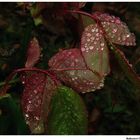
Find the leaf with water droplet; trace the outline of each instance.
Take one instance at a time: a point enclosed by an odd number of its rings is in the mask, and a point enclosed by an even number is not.
[[[89,68],[98,73],[100,74],[98,75],[104,76],[108,74],[110,72],[109,57],[107,45],[103,36],[102,30],[99,28],[97,24],[92,24],[88,26],[87,26],[84,31],[82,35],[81,42],[81,51],[87,64]]]
[[[69,88],[64,86],[59,86],[51,100],[50,112],[48,116],[48,130],[49,134],[56,135],[78,135],[87,134],[87,114],[84,103],[83,102],[79,95]]]
[[[33,38],[30,42],[27,52],[27,58],[25,66],[27,68],[32,67],[36,64],[39,59],[40,55],[40,47],[37,39],[35,38]]]
[[[44,131],[43,122],[41,122],[41,106],[42,102],[43,92],[45,86],[46,76],[44,74],[40,73],[38,73],[34,72],[30,73],[29,72],[24,74],[24,89],[21,102],[23,111],[25,118],[26,122],[29,126],[32,133],[37,133],[36,130],[37,127],[38,129],[38,126],[42,126],[38,132],[39,133],[43,133]]]
[[[129,30],[126,24],[120,20],[120,18],[113,16],[110,15],[105,13],[104,14],[96,12],[92,15],[95,17],[100,21],[104,31],[105,31],[105,33],[109,41],[111,41],[111,42],[116,44],[130,46],[134,46],[136,45],[135,40],[135,35],[129,31]]]
[[[94,91],[97,89],[99,89],[104,86],[103,85],[104,77],[102,77],[96,72],[95,72],[88,68],[86,62],[85,62],[81,52],[80,49],[74,48],[76,49],[70,49],[59,52],[55,55],[49,60],[49,65],[51,69],[52,70],[56,73],[59,79],[67,85],[71,87],[77,91],[82,93]]]
[[[42,73],[36,72],[27,72],[29,73],[25,73],[22,75],[24,82],[24,89],[21,102],[22,106],[22,108],[26,122],[29,126],[32,133],[36,134],[40,134],[44,133],[45,129],[45,125],[44,123],[46,122],[47,116],[49,109],[49,105],[51,97],[52,93],[53,95],[53,91],[56,87],[56,86],[53,80],[51,79],[46,75]]]

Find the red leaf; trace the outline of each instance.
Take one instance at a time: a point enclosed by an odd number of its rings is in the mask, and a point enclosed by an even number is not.
[[[87,64],[89,68],[98,73],[102,76],[104,76],[108,74],[110,72],[109,57],[107,45],[103,36],[102,30],[99,28],[97,24],[92,24],[88,26],[87,26],[84,31],[81,40],[81,50]]]
[[[97,18],[97,19],[101,21],[101,24],[105,32],[107,37],[111,42],[116,44],[130,46],[134,46],[136,45],[135,40],[135,36],[132,32],[131,34],[126,24],[120,20],[120,18],[113,16],[108,15],[110,14],[94,13],[93,16]]]
[[[33,38],[30,42],[27,53],[27,58],[25,66],[27,68],[32,67],[36,64],[39,59],[40,55],[40,47],[37,39],[35,38]]]
[[[22,82],[24,85],[24,89],[21,102],[22,103],[22,107],[26,122],[29,126],[32,133],[36,134],[40,134],[44,132],[44,125],[46,121],[49,109],[49,105],[51,97],[56,86],[52,80],[49,77],[42,73],[34,72],[27,72],[29,73],[24,73],[22,76]]]
[[[74,48],[76,49],[71,49],[62,51],[58,53],[50,59],[49,64],[49,65],[51,68],[51,70],[54,70],[60,80],[64,82],[67,85],[71,87],[79,92],[85,93],[86,92],[90,92],[100,88],[104,86],[103,85],[104,77],[100,77],[99,74],[89,69],[86,64],[82,56],[80,49]]]

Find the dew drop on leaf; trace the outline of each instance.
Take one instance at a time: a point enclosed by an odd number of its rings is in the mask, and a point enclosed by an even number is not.
[[[24,84],[24,90],[22,96],[21,102],[22,108],[26,123],[28,124],[30,129],[32,133],[37,134],[42,134],[45,130],[45,126],[44,122],[46,122],[48,112],[49,104],[50,100],[54,90],[55,90],[56,86],[54,83],[54,81],[48,77],[48,76],[43,73],[35,72],[25,72],[22,77],[26,80],[26,84]]]
[[[81,42],[81,50],[85,60],[89,68],[98,73],[102,76],[103,76],[107,75],[110,71],[109,61],[109,57],[107,45],[104,38],[101,29],[96,25],[98,24],[92,24],[88,26],[87,26],[84,31],[82,35]],[[88,37],[87,34],[91,34],[91,37]],[[93,36],[95,39],[94,41],[92,38]],[[86,41],[89,39],[90,39],[90,42]],[[85,51],[85,50],[89,50],[90,51]],[[97,35],[98,33],[98,37]]]
[[[102,26],[109,41],[111,41],[111,42],[116,44],[130,46],[134,46],[136,45],[135,40],[135,35],[129,31],[129,30],[126,24],[120,20],[120,18],[113,16],[110,15],[105,13],[104,14],[96,12],[92,15],[95,17],[100,21]]]
[[[87,65],[84,60],[80,49],[74,48],[76,49],[71,49],[62,51],[58,53],[51,58],[49,62],[49,67],[50,65],[51,70],[54,70],[60,80],[77,91],[80,92],[84,93],[88,92],[95,91],[100,84],[102,80],[102,77],[101,77],[95,72],[91,70],[87,67]],[[74,65],[71,65],[72,64]]]

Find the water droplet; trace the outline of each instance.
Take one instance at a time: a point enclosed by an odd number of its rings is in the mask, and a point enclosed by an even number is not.
[[[126,46],[129,46],[131,44],[128,42],[127,41]]]
[[[115,23],[120,24],[121,23],[120,19],[116,19]]]
[[[115,36],[113,35],[111,37],[113,40]]]
[[[32,91],[36,94],[37,94],[37,90]]]
[[[35,116],[34,118],[37,120],[39,120],[39,117]]]
[[[74,79],[76,78],[72,78],[72,81],[76,80]]]
[[[75,58],[75,62],[78,62],[80,60],[76,59]]]
[[[103,49],[105,48],[101,48],[101,51],[105,50]]]
[[[120,41],[120,39],[122,38],[118,37],[118,41]]]
[[[85,48],[81,48],[81,51],[84,52],[85,50]]]
[[[94,29],[90,30],[93,32],[96,30]]]
[[[24,114],[26,115],[24,116],[28,118],[30,116],[28,114]]]
[[[130,34],[129,34],[125,36],[128,37],[126,38],[130,37]]]
[[[91,51],[94,47],[92,46],[91,46],[89,47]]]
[[[105,23],[107,22],[102,22],[103,25],[107,24]]]
[[[132,67],[132,64],[129,64],[130,67]]]
[[[68,53],[69,55],[73,53],[71,52],[70,50]]]
[[[30,103],[27,107],[27,111],[30,111],[28,112],[32,111],[32,105]]]
[[[91,82],[88,84],[93,85],[93,83]]]
[[[103,43],[101,43],[102,48],[105,44]]]
[[[112,32],[115,33],[117,32],[117,28],[114,28]]]
[[[97,33],[96,35],[98,38],[99,34],[99,33]]]
[[[108,32],[109,30],[109,28],[105,28],[105,31]]]
[[[87,33],[87,37],[90,37],[92,35],[89,33]]]
[[[97,32],[98,32],[98,28],[94,31]]]
[[[85,72],[84,70],[84,74],[87,74],[86,70]]]
[[[95,38],[96,37],[91,37],[91,40],[94,40]]]
[[[112,20],[110,21],[114,23],[114,20]]]

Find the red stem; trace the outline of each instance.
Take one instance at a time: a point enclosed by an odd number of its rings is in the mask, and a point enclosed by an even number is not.
[[[99,19],[95,16],[91,14],[87,13],[83,11],[73,10],[68,10],[65,12],[74,13],[81,14],[87,16],[96,21],[97,25],[100,27],[103,32],[104,35],[106,33],[103,28]]]
[[[105,38],[107,38],[106,35],[106,33],[102,25],[101,24],[100,20],[97,18],[95,18],[97,17],[93,15],[85,12],[84,11],[72,10],[66,10],[66,12],[73,13],[81,14],[89,17],[96,21],[97,24],[100,29],[101,27],[102,32],[103,30],[103,36],[104,34]]]
[[[98,24],[99,21],[95,16],[90,14],[83,11],[73,10],[66,10],[66,12],[73,13],[81,14],[89,17],[96,21]]]
[[[9,82],[16,73],[24,72],[29,71],[33,71],[40,72],[46,74],[54,81],[57,86],[58,82],[58,81],[54,74],[50,71],[40,69],[36,68],[23,68],[15,70],[6,78],[5,83],[5,85],[3,87],[0,93],[0,95],[2,95],[6,94],[6,92],[8,88],[8,84]]]

